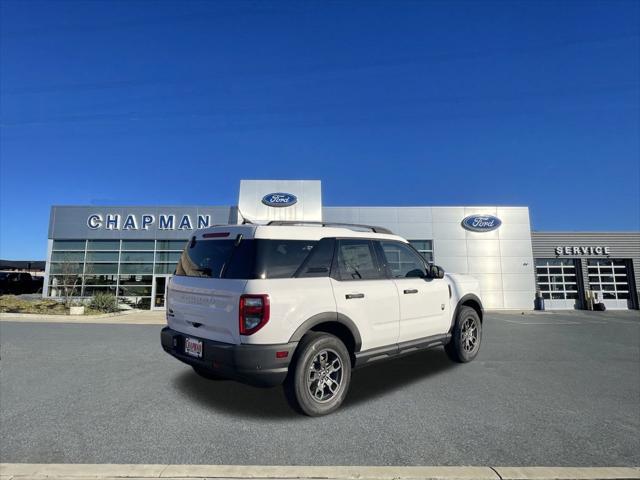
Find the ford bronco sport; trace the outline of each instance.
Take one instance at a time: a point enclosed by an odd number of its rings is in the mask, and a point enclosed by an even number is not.
[[[353,368],[443,344],[450,359],[466,363],[476,357],[481,343],[483,312],[476,279],[460,275],[447,274],[439,267],[427,263],[408,241],[382,228],[355,225],[272,222],[266,225],[217,226],[198,231],[187,244],[168,287],[167,302],[167,326],[161,331],[161,342],[165,351],[192,367],[201,376],[209,379],[230,378],[260,386],[284,384],[287,397],[295,408],[310,416],[324,415],[337,409],[346,397]]]

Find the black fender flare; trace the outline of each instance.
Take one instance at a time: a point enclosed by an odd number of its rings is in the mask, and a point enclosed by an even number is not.
[[[450,328],[449,333],[452,331],[459,312],[465,302],[471,300],[478,304],[480,311],[480,319],[483,323],[484,309],[482,303],[480,299],[477,295],[471,293],[463,296],[458,300],[456,307],[452,316]]]
[[[360,351],[362,343],[361,337],[358,329],[354,322],[350,318],[343,314],[336,312],[324,312],[312,316],[300,325],[294,332],[288,342],[299,342],[304,335],[315,326],[322,323],[331,322],[342,324],[344,326],[349,330],[354,339],[354,353]]]

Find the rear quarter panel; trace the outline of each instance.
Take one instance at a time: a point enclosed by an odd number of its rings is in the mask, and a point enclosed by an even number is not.
[[[324,276],[319,278],[289,278],[277,279],[249,280],[246,285],[245,294],[268,294],[270,302],[270,318],[268,323],[259,331],[249,336],[241,336],[241,342],[247,344],[276,344],[288,342],[295,331],[304,321],[317,314],[336,311],[336,306],[329,278]]]

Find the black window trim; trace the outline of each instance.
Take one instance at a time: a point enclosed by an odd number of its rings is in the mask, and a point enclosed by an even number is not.
[[[394,279],[385,256],[384,251],[381,244],[381,240],[373,240],[374,247],[378,261],[386,277],[386,279],[390,280]]]
[[[329,263],[329,270],[325,276],[319,276],[315,277],[311,276],[308,277],[304,275],[306,267],[313,256],[314,252],[313,250],[309,253],[302,263],[298,268],[291,278],[319,278],[332,277],[332,273],[334,270],[334,260],[336,256],[336,247],[338,243],[337,239],[334,237],[323,237],[316,241],[316,246],[314,249],[324,240],[328,240],[333,242],[332,249],[331,261]]]

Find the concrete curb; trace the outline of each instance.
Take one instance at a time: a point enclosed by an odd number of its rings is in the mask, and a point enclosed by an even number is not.
[[[44,318],[48,319],[65,318],[76,318],[80,319],[97,318],[109,318],[124,315],[128,315],[134,313],[131,309],[126,311],[122,311],[111,313],[88,315],[90,314],[84,315],[56,314],[23,313],[13,312],[0,312],[0,318],[11,317],[29,319]]]
[[[640,468],[634,467],[494,467],[502,480],[581,480],[600,479],[604,480],[609,479],[636,479],[640,478]]]
[[[14,313],[0,313],[0,322],[37,323],[99,324],[127,324],[150,325],[162,325],[166,324],[165,316],[164,312],[158,311],[146,311],[142,312],[134,311],[125,311],[116,313],[92,315],[52,315],[36,314]]]
[[[0,467],[0,477],[4,480],[14,480],[71,479],[75,480],[96,479],[104,480],[125,478],[142,480],[151,479],[183,479],[196,478],[227,479],[276,479],[397,480],[405,479],[414,480],[604,480],[640,480],[640,468],[634,467],[493,467],[453,466],[435,467],[419,466],[413,467],[391,466],[370,467],[366,466],[267,466],[210,465],[76,464],[16,464],[2,463]]]

